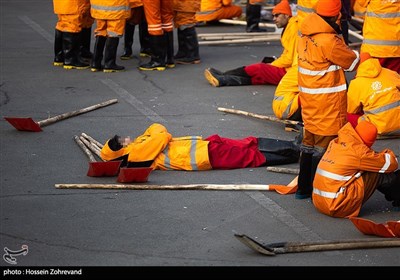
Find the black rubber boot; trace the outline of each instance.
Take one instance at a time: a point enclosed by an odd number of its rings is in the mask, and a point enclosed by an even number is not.
[[[400,211],[400,170],[398,170],[393,173],[384,174],[380,174],[380,179],[377,186],[377,190],[384,194],[386,200],[388,201],[392,201],[392,204],[394,208],[393,210],[396,211]]]
[[[120,66],[116,64],[117,48],[118,50],[119,38],[117,37],[107,37],[107,39],[105,49],[105,54],[104,59],[105,57],[105,63],[104,67],[103,72],[107,73],[124,71],[125,67],[124,66]]]
[[[148,32],[148,26],[146,21],[145,20],[139,24],[139,31],[140,49],[140,57],[151,57],[151,41],[150,36]]]
[[[149,62],[141,64],[139,67],[139,70],[147,71],[152,70],[164,71],[166,67],[165,62],[166,61],[167,47],[166,36],[162,35],[158,36],[151,36],[151,41],[152,51],[151,59]]]
[[[182,58],[184,58],[188,55],[185,53],[187,53],[185,41],[185,37],[183,32],[184,31],[178,28],[177,30],[178,40],[178,50],[174,57],[175,60],[178,60]]]
[[[54,57],[53,65],[56,66],[63,66],[64,62],[63,43],[63,32],[56,29],[55,30],[54,51],[55,56]]]
[[[129,24],[131,23],[126,22],[125,26],[124,37],[124,51],[122,55],[120,57],[121,60],[128,60],[132,58],[132,53],[133,55],[132,48],[134,37],[135,25]]]
[[[246,9],[246,24],[247,22],[246,28],[246,32],[265,32],[268,30],[259,27],[259,25],[261,18],[261,5],[251,5],[247,2]]]
[[[165,31],[164,36],[166,36],[167,46],[166,63],[166,67],[169,68],[173,68],[175,67],[174,54],[174,46],[173,31],[169,31],[171,32],[166,32]]]
[[[295,194],[295,198],[298,199],[305,199],[311,197],[312,193],[313,186],[312,185],[313,182],[312,177],[312,154],[310,153],[301,152],[300,157],[300,171],[298,177],[298,188]]]
[[[103,54],[107,37],[103,36],[97,36],[95,41],[93,58],[91,62],[91,71],[94,72],[103,71],[104,67],[102,64],[103,58]]]
[[[183,34],[183,50],[185,51],[184,56],[181,57],[176,59],[176,63],[179,64],[198,64],[200,63],[199,46],[197,34],[195,27],[185,28],[181,33]],[[178,33],[179,35],[179,31],[178,29]]]
[[[87,62],[90,62],[91,58],[92,60],[93,55],[90,51],[91,37],[92,36],[91,27],[87,28],[82,28],[82,29],[80,33],[80,43],[81,41],[79,56]]]
[[[221,76],[220,71],[216,71],[215,72],[213,68],[209,68],[204,71],[205,78],[209,81],[209,83],[212,85],[216,87],[227,86],[235,86],[252,85],[250,76],[244,77],[246,76],[235,75],[225,74],[226,72],[222,74]]]
[[[64,32],[63,35],[63,45],[64,59],[64,63],[63,68],[66,69],[78,69],[80,70],[89,68],[89,64],[84,62],[80,61],[79,57],[80,39],[80,34],[78,33]]]
[[[284,164],[295,163],[299,161],[300,151],[299,147],[295,143],[291,141],[282,140],[266,138],[258,138],[258,148],[263,154],[266,158],[266,165],[268,166],[279,165]]]

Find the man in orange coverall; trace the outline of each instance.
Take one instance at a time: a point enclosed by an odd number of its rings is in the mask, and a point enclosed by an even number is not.
[[[400,207],[400,170],[398,170],[398,161],[393,151],[386,149],[380,152],[376,152],[371,148],[377,136],[377,129],[373,124],[367,121],[361,121],[355,129],[348,123],[340,129],[337,138],[330,142],[327,150],[319,163],[313,184],[313,192],[312,197],[314,206],[322,213],[334,217],[354,217],[358,215],[363,204],[369,199],[376,189],[384,194],[386,199],[392,202],[394,207]]]
[[[204,139],[200,136],[195,136],[173,137],[162,124],[154,123],[146,129],[144,133],[136,138],[131,142],[129,138],[122,138],[117,135],[107,141],[101,151],[101,158],[106,161],[119,160],[123,160],[122,166],[133,167],[152,167],[153,169],[170,170],[184,170],[188,171],[218,169],[230,169],[265,166],[292,163],[297,162],[299,157],[299,150],[295,141],[291,141],[263,138],[258,138],[251,136],[241,139],[235,139],[223,138],[216,134],[210,136]]]
[[[359,53],[350,49],[345,43],[341,35],[340,26],[336,23],[340,14],[341,6],[341,0],[319,0],[316,7],[316,13],[309,14],[303,21],[300,27],[301,36],[298,42],[298,74],[299,96],[301,105],[302,115],[305,130],[301,148],[300,169],[298,180],[298,188],[295,195],[296,200],[308,198],[312,195],[312,183],[318,163],[329,144],[336,137],[339,130],[347,121],[346,117],[347,109],[347,88],[345,72],[355,70],[359,62]]]

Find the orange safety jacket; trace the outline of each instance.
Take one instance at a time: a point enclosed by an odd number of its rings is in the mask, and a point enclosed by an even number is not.
[[[84,5],[85,5],[86,0],[53,0],[53,6],[55,15],[56,14],[79,14],[80,12],[79,8]]]
[[[331,141],[325,153],[319,163],[317,169],[313,183],[313,188],[312,201],[317,210],[324,214],[335,217],[348,217],[357,216],[361,208],[364,197],[364,183],[360,172],[364,171],[371,172],[387,173],[394,172],[398,167],[396,156],[391,150],[387,149],[380,152],[375,152],[363,143],[363,141],[351,125],[352,124],[348,123],[338,132],[338,137]]]
[[[359,60],[359,55],[357,51],[353,51],[345,44],[343,40],[325,20],[313,12],[304,21],[300,28],[301,36],[298,43],[298,72],[299,96],[302,109],[302,116],[305,128],[313,134],[324,136],[334,136],[346,122],[347,99],[346,94],[347,88],[345,75],[344,71],[353,71],[358,64]]]
[[[272,108],[276,116],[281,119],[286,119],[293,115],[298,109],[298,95],[299,91],[298,86],[298,68],[297,70],[298,60],[297,48],[298,42],[298,18],[296,16],[290,18],[287,25],[283,31],[281,41],[284,50],[279,58],[272,62],[271,65],[285,68],[287,72],[282,78],[277,87],[274,94],[274,98],[272,102]]]
[[[90,0],[91,6],[91,14],[93,18],[103,20],[115,20],[126,19],[130,17],[130,6],[128,0]]]
[[[380,58],[389,57],[400,57],[400,0],[392,1],[380,1],[376,0],[372,1],[368,0],[358,0],[360,6],[366,7],[366,11],[363,26],[363,36],[364,38],[361,47],[360,52],[368,52],[371,56]]]
[[[364,111],[364,115],[357,121],[367,120],[374,124],[377,128],[379,134],[395,135],[400,135],[400,75],[396,72],[389,69],[383,68],[380,64],[378,59],[371,58],[361,63],[358,68],[356,76],[350,83],[347,95],[347,112],[353,114],[358,114]]]
[[[188,171],[201,170],[208,170],[212,169],[208,155],[208,141],[202,140],[201,136],[189,136],[174,138],[172,136],[163,125],[156,123],[150,126],[143,134],[136,138],[133,142],[117,151],[111,150],[107,141],[101,151],[101,159],[109,161],[128,155],[128,162],[138,162],[153,161],[151,166],[153,169],[170,170],[184,170]]]
[[[284,29],[282,34],[281,41],[280,39],[283,49],[282,54],[275,60],[271,64],[271,65],[282,68],[285,68],[286,71],[294,65],[297,66],[297,55],[298,35],[297,37],[298,31],[298,20],[297,15],[289,19],[288,23]]]

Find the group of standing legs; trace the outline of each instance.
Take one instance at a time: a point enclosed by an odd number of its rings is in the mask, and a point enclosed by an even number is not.
[[[114,0],[105,2],[101,0],[53,0],[54,10],[58,17],[58,21],[55,30],[54,51],[55,55],[53,64],[68,69],[85,69],[90,68],[92,72],[117,72],[125,70],[124,66],[117,65],[116,61],[119,39],[124,36],[124,50],[119,59],[126,60],[133,57],[133,45],[135,26],[139,25],[140,57],[150,57],[149,61],[138,65],[140,70],[162,70],[175,67],[175,63],[180,64],[195,64],[200,63],[199,47],[196,30],[196,13],[200,8],[200,0],[177,1],[179,0]],[[92,33],[92,25],[96,20],[95,39],[93,53],[89,52]],[[174,27],[177,28],[178,42],[178,50],[174,56]]]

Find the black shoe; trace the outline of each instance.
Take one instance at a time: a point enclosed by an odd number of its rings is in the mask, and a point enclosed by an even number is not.
[[[148,71],[155,70],[160,71],[164,71],[166,68],[165,62],[164,64],[157,62],[153,60],[150,61],[150,62],[143,64],[142,63],[139,67],[139,70]]]

